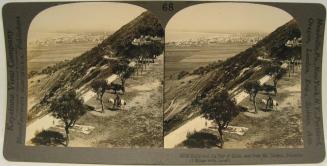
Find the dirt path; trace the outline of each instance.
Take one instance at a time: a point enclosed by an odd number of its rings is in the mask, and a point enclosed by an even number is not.
[[[155,63],[148,65],[142,73],[143,74],[135,75],[131,78],[126,80],[125,87],[125,94],[119,96],[127,103],[123,110],[110,110],[109,108],[111,107],[109,103],[105,103],[105,114],[99,113],[89,112],[76,123],[83,125],[92,126],[96,128],[88,135],[83,134],[76,132],[72,132],[71,140],[70,142],[72,147],[154,147],[163,147],[162,134],[163,129],[162,116],[163,116],[162,109],[162,85],[161,83],[163,79],[163,56],[161,55],[155,61]],[[104,96],[104,101],[106,101],[110,98],[114,98],[115,94],[107,93]],[[88,102],[100,108],[98,101],[93,98]]]
[[[207,124],[212,124],[213,122],[209,120],[207,120],[200,115],[189,121],[164,137],[164,148],[173,148],[178,145],[182,142],[187,139],[187,134],[195,131],[199,131],[207,128],[211,126]],[[237,104],[241,103],[243,100],[249,96],[249,94],[244,91],[242,91],[239,93],[234,97]],[[263,84],[267,82],[271,79],[271,76],[266,75],[259,80],[260,84]]]
[[[42,130],[46,130],[52,127],[55,127],[59,125],[60,120],[57,119],[52,116],[51,113],[48,114],[39,118],[35,120],[26,127],[25,143],[28,144],[33,137],[34,139],[35,134],[41,132]],[[97,95],[91,90],[89,90],[84,93],[80,96],[84,99],[84,102],[88,102],[90,99],[95,97]],[[109,83],[117,79],[119,75],[113,74],[106,79],[108,82]],[[77,91],[79,91],[78,89]]]
[[[26,130],[25,143],[28,144],[31,139],[34,138],[35,134],[41,132],[42,130],[46,130],[50,128],[51,127],[58,125],[60,120],[55,118],[50,114],[48,114],[44,116],[43,117],[36,120],[32,123],[27,126]]]
[[[231,122],[231,125],[243,126],[249,128],[248,132],[243,137],[238,137],[227,133],[224,148],[298,148],[303,147],[303,130],[302,123],[301,100],[301,83],[300,70],[288,77],[286,74],[279,82],[278,93],[274,98],[278,103],[277,111],[263,112],[262,109],[266,106],[262,103],[258,103],[258,107],[259,111],[258,114],[247,113],[242,113]],[[252,103],[245,99],[240,105],[253,109]],[[260,94],[256,97],[259,99],[264,99],[268,97],[264,94]]]

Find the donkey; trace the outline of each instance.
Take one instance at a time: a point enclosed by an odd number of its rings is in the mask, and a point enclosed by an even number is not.
[[[261,90],[266,92],[267,93],[274,92],[274,95],[278,94],[277,93],[277,88],[275,86],[266,84],[264,84],[261,86]]]
[[[122,91],[122,93],[125,93],[125,87],[122,85],[114,83],[110,83],[107,88],[107,90],[113,90],[117,95],[117,91]]]
[[[117,108],[122,108],[127,104],[125,100],[121,99],[118,99],[118,101],[115,97],[115,99],[111,98],[107,100],[109,101],[108,102],[112,104],[114,109]]]

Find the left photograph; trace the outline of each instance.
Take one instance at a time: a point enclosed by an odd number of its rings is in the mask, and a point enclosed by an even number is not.
[[[31,146],[78,147],[123,148],[144,148],[163,147],[163,70],[164,31],[158,19],[151,13],[145,9],[135,5],[111,2],[86,2],[84,3],[69,3],[48,8],[37,15],[30,24],[27,42],[28,93],[27,118],[25,144]]]

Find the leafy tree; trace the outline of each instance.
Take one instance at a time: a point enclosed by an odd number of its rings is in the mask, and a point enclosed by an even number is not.
[[[271,76],[277,74],[275,73],[279,73],[277,72],[282,68],[278,65],[277,65],[271,64],[273,65],[269,65],[269,66],[265,68],[265,74],[270,75]]]
[[[132,73],[131,72],[132,68],[131,70],[129,66],[128,67],[129,62],[126,60],[121,60],[114,64],[113,68],[114,70],[113,72],[118,75],[119,75],[119,76],[121,80],[122,86],[124,86],[125,80],[130,77]]]
[[[257,113],[256,102],[256,96],[258,92],[259,92],[261,87],[259,82],[257,81],[248,81],[244,83],[243,87],[245,90],[250,96],[250,101],[254,102],[253,103],[254,109],[255,109],[255,113]]]
[[[128,68],[128,64],[129,62],[127,60],[123,59],[121,60],[120,60],[112,62],[112,66],[113,72],[114,73],[118,75],[123,72]]]
[[[277,89],[277,84],[280,79],[285,75],[287,71],[285,69],[281,68],[280,68],[276,74],[274,76],[273,80],[275,88]]]
[[[127,67],[125,71],[120,74],[120,78],[122,83],[123,88],[125,85],[125,80],[131,77],[133,74],[135,70],[133,67]]]
[[[221,143],[220,146],[222,148],[224,143],[223,138],[223,134],[222,130],[227,128],[229,123],[233,118],[234,117],[238,115],[239,111],[240,111],[238,106],[236,105],[236,101],[230,97],[226,89],[222,91],[217,93],[213,96],[208,98],[204,103],[202,106],[202,110],[203,114],[204,117],[209,120],[213,120],[217,125],[217,127],[219,134],[219,139]]]
[[[103,113],[104,112],[103,97],[104,94],[108,86],[108,84],[106,80],[100,79],[102,80],[96,80],[91,83],[91,87],[93,91],[97,94],[97,101],[98,99],[101,103],[101,107]]]
[[[287,60],[288,66],[288,75],[290,78],[291,74],[291,69],[293,74],[295,71],[295,57],[294,56],[290,56]]]
[[[142,45],[144,46],[140,46],[141,52],[140,57],[141,63],[142,65],[141,66],[143,70],[143,66],[146,70],[147,61],[150,57],[149,46],[147,45]]]
[[[277,91],[277,84],[278,80],[280,80],[286,72],[285,68],[284,70],[280,65],[271,65],[265,69],[265,74],[273,76],[274,87],[276,88]]]
[[[290,59],[290,65],[292,66],[290,66],[292,70],[292,73],[295,73],[295,62],[296,60],[294,56]]]
[[[154,43],[150,44],[148,48],[150,49],[148,49],[149,51],[149,58],[152,59],[152,63],[154,63],[154,59],[159,55],[162,53],[164,48],[163,49],[163,44],[162,44],[159,42],[152,42]]]
[[[49,111],[52,112],[52,116],[59,119],[63,121],[65,126],[66,140],[66,146],[68,146],[69,142],[69,128],[72,128],[80,117],[85,114],[86,110],[86,108],[83,103],[83,100],[78,98],[75,91],[74,90],[70,90],[66,92],[63,95],[58,98],[54,99],[51,104],[50,107]]]

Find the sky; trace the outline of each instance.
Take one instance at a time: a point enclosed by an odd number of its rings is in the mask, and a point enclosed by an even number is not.
[[[280,26],[291,20],[293,17],[286,12],[280,9],[274,7],[263,5],[252,4],[246,3],[207,3],[189,7],[184,9],[180,11],[175,15],[172,18],[168,23],[166,27],[166,35],[169,35],[169,31],[206,32],[260,32],[267,33],[271,32]]]
[[[67,4],[51,7],[43,11],[36,16],[31,23],[29,31],[32,32],[52,32],[73,31],[77,32],[80,31],[84,32],[89,31],[115,31],[119,29],[119,28],[135,18],[146,10],[138,6],[127,4],[122,3],[106,2],[85,2],[83,3],[79,3]]]
[[[269,33],[293,18],[286,12],[280,9],[274,7],[263,5],[244,3],[207,3],[205,4],[196,5],[183,9],[171,18],[166,27],[166,35],[169,35],[171,31],[196,32],[260,32]],[[117,30],[121,27],[141,14],[145,9],[134,5],[121,3],[109,2],[86,2],[82,3],[78,3],[66,4],[48,8],[37,15],[33,20],[30,26],[29,32],[65,32],[106,31],[113,32]]]

